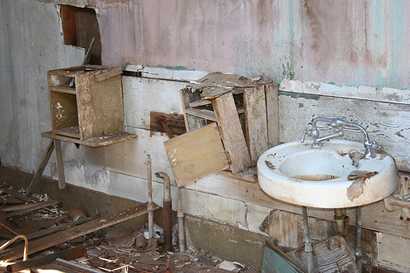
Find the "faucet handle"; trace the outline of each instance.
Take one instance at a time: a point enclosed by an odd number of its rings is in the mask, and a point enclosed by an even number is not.
[[[306,127],[305,127],[303,136],[301,140],[301,143],[304,143],[306,139],[307,136],[310,136],[310,138],[313,134],[313,126],[312,122],[309,122]]]
[[[368,157],[370,156],[372,158],[376,157],[376,153],[379,152],[383,151],[383,147],[374,140],[373,140],[369,142],[366,141],[365,144],[366,152],[366,156]]]

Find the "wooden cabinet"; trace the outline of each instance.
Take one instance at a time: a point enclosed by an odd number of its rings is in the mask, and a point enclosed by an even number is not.
[[[118,142],[131,136],[123,132],[124,114],[121,75],[121,69],[101,66],[82,66],[52,70],[48,72],[48,82],[50,97],[50,104],[52,120],[52,129],[49,133],[54,138],[60,138],[60,139],[90,146],[104,146],[110,144],[110,140]]]

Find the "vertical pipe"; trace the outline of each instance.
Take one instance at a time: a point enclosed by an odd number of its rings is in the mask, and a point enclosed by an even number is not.
[[[164,233],[165,244],[165,248],[168,252],[172,250],[172,211],[171,188],[171,182],[169,176],[164,172],[156,172],[155,175],[163,180],[163,199],[162,218]]]
[[[308,222],[308,215],[307,208],[305,207],[302,208],[303,214],[303,219],[304,237],[304,251],[308,253],[313,251],[312,243],[311,240],[309,227]]]
[[[177,190],[178,196],[177,214],[178,222],[178,234],[179,248],[180,252],[185,252],[185,240],[184,221],[184,215],[182,207],[182,187],[178,187],[178,192]]]
[[[303,215],[304,238],[304,248],[306,260],[306,268],[308,273],[315,273],[316,271],[316,265],[311,238],[308,220],[308,214],[307,207],[303,207],[302,209]]]
[[[335,215],[336,229],[338,234],[343,235],[345,234],[345,223],[346,217],[345,210],[343,209],[335,209]]]
[[[361,247],[362,233],[362,216],[361,209],[362,208],[358,207],[356,209],[356,242],[355,246],[356,250],[355,249],[356,262],[358,270],[358,272],[362,272],[362,251]]]
[[[146,156],[147,174],[147,180],[148,202],[147,206],[148,216],[148,236],[150,241],[152,241],[153,235],[153,222],[154,215],[153,202],[152,193],[153,195],[152,178],[152,166],[151,157],[149,154]]]

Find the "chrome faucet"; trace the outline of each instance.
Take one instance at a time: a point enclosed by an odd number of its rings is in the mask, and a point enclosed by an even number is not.
[[[375,158],[377,151],[381,149],[381,145],[378,145],[376,141],[371,141],[369,136],[365,128],[358,123],[354,122],[347,121],[345,117],[315,117],[310,121],[305,129],[303,137],[301,141],[303,144],[307,136],[312,138],[312,148],[318,148],[322,146],[323,142],[335,138],[340,137],[344,135],[344,131],[359,132],[363,133],[364,139],[363,143],[365,150],[365,158]],[[331,134],[324,136],[320,136],[320,127],[318,127],[318,123],[322,123],[326,124],[326,129],[332,130]]]

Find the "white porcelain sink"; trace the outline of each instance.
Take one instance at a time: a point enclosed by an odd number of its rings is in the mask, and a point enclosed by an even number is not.
[[[356,155],[363,152],[363,144],[344,140],[332,140],[323,144],[321,148],[312,148],[309,143],[292,142],[276,146],[263,153],[258,160],[257,166],[259,183],[263,191],[273,198],[289,203],[307,207],[328,208],[342,208],[360,206],[379,201],[392,194],[396,189],[398,182],[398,176],[394,161],[390,156],[384,154],[372,159],[360,159]],[[355,167],[352,158],[358,163]]]

